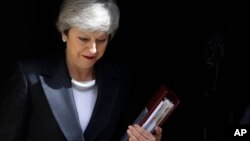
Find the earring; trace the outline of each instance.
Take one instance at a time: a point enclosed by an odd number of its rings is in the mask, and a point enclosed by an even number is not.
[[[65,42],[66,42],[66,40],[63,36],[62,38],[62,41]]]

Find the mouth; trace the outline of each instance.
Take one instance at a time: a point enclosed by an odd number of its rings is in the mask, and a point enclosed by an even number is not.
[[[94,56],[90,56],[82,55],[83,57],[89,60],[93,60],[95,57]]]

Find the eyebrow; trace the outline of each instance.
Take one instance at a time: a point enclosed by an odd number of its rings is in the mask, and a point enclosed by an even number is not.
[[[108,38],[109,36],[108,35],[104,33],[104,34],[101,35],[96,38]],[[80,32],[80,35],[84,35],[90,37],[88,36],[92,36],[91,35],[85,32]]]

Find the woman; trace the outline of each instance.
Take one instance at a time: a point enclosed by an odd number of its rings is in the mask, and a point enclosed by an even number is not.
[[[7,86],[6,93],[6,98],[1,108],[0,140],[3,141],[69,141],[112,141],[120,140],[122,134],[126,132],[126,127],[130,141],[144,140],[151,141],[160,140],[161,136],[161,128],[157,127],[156,134],[147,133],[144,129],[137,125],[128,125],[130,121],[125,118],[129,117],[125,111],[128,104],[126,100],[128,95],[128,85],[126,69],[119,65],[101,59],[107,47],[108,41],[112,39],[119,24],[119,10],[117,6],[113,1],[65,0],[62,5],[58,19],[57,27],[62,36],[62,40],[66,43],[65,57],[55,59],[26,61],[18,63],[17,67]]]

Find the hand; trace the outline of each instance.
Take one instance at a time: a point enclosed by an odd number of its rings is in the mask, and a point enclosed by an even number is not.
[[[162,128],[158,126],[157,126],[155,131],[154,134],[151,133],[147,131],[138,125],[136,124],[134,125],[129,125],[128,128],[127,132],[129,137],[129,141],[159,141],[161,140],[162,132]]]

